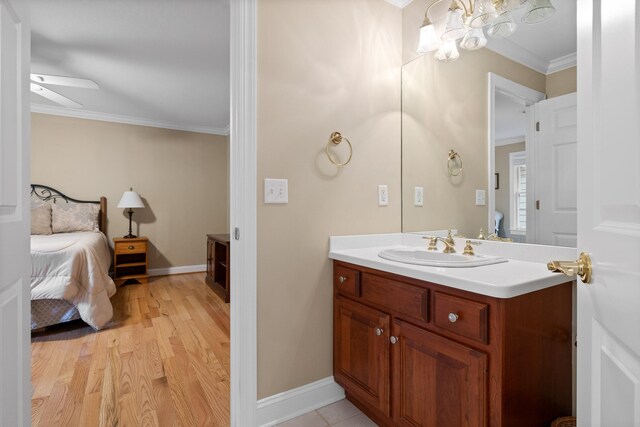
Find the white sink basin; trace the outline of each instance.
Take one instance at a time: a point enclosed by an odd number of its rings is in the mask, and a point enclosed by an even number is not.
[[[417,249],[411,248],[399,249],[385,249],[378,253],[379,257],[389,260],[404,263],[428,266],[460,268],[481,266],[507,262],[505,258],[483,255],[465,255],[456,253],[448,254],[436,251],[430,251],[423,249]]]

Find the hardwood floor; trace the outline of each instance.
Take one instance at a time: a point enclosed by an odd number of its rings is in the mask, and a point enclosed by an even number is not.
[[[136,284],[121,286],[113,298],[114,318],[106,329],[96,332],[80,321],[56,326],[32,337],[32,426],[228,426],[230,422],[230,385],[229,306],[205,285],[203,273],[150,278],[149,284]]]

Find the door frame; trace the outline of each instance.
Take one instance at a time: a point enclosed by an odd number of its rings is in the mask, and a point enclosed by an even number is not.
[[[256,98],[257,0],[233,0],[230,4],[230,63],[231,69],[230,100],[230,202],[231,266],[231,347],[231,426],[255,426],[257,407],[257,157],[256,134]]]
[[[546,94],[535,90],[512,81],[497,74],[490,72],[488,74],[488,109],[487,122],[488,135],[487,139],[488,153],[487,157],[488,171],[487,182],[489,195],[487,206],[488,211],[487,226],[487,234],[491,233],[495,225],[495,195],[494,191],[495,167],[495,156],[491,154],[495,152],[495,96],[498,91],[509,96],[520,102],[526,107],[530,106],[542,100],[546,99]],[[528,128],[525,134],[525,142],[527,157],[527,169],[533,169],[534,165],[533,150],[530,141],[530,135],[533,135],[535,124],[533,114],[527,109]],[[532,199],[535,189],[527,179],[527,205],[531,207]],[[534,230],[530,229],[530,219],[527,217],[527,242],[529,241],[529,237]]]

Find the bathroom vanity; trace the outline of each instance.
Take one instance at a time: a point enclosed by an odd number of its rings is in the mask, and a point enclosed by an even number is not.
[[[402,240],[343,246],[332,244],[334,312],[334,378],[345,390],[348,399],[382,426],[548,426],[556,417],[572,414],[572,280],[546,271],[543,263],[509,259],[507,263],[471,268],[440,268],[409,265],[377,258],[381,248],[402,244],[420,244],[414,236],[392,235]],[[498,251],[508,248],[496,246]]]

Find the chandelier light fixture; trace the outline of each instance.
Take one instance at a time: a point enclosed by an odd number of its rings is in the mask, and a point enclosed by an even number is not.
[[[550,0],[439,0],[431,4],[427,10],[420,31],[420,39],[417,53],[436,51],[434,58],[441,61],[448,62],[456,60],[459,56],[458,47],[467,50],[476,50],[485,47],[487,43],[485,32],[488,36],[496,39],[509,37],[516,31],[517,27],[513,14],[516,9],[526,8],[521,20],[525,24],[534,24],[542,22],[548,19],[555,13],[555,9]]]

